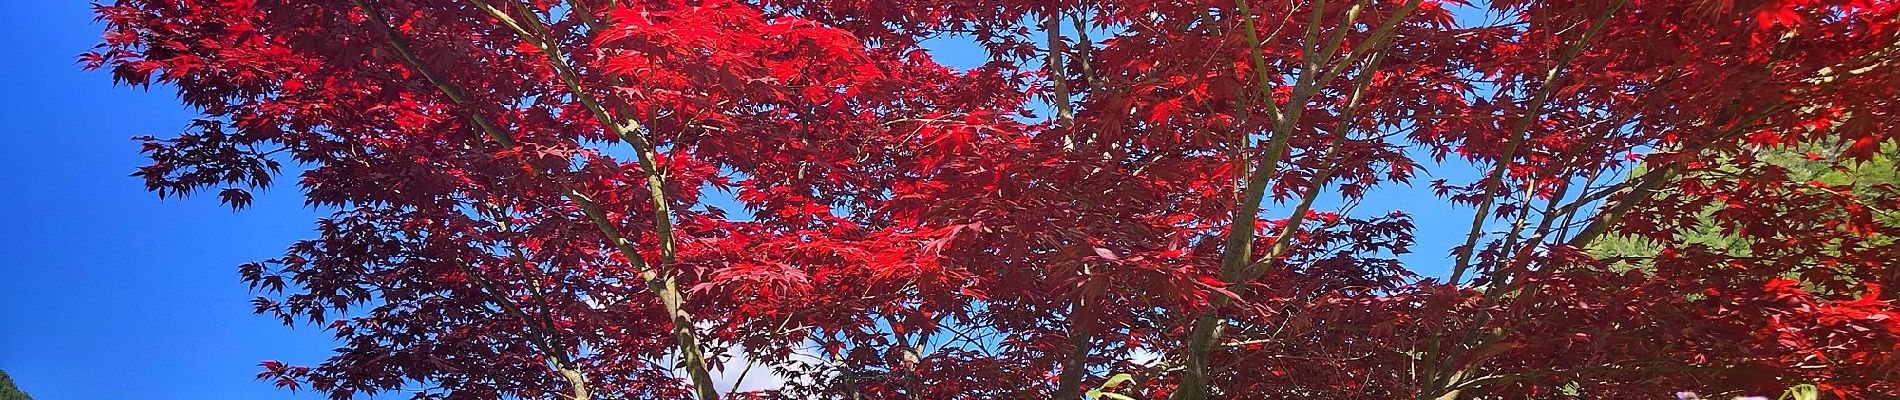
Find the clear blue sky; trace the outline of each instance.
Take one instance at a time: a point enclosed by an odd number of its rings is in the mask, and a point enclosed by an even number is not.
[[[293,240],[309,236],[316,212],[303,207],[295,187],[278,187],[259,197],[254,208],[236,214],[209,198],[160,201],[127,174],[143,163],[132,135],[166,136],[179,131],[195,114],[178,105],[171,91],[156,88],[149,92],[113,86],[105,73],[80,71],[74,57],[97,43],[98,30],[85,0],[13,1],[0,27],[0,108],[0,210],[8,210],[10,229],[0,230],[0,367],[39,400],[190,399],[268,399],[319,398],[311,395],[294,396],[252,379],[261,359],[318,362],[331,346],[328,335],[313,328],[287,329],[266,318],[251,316],[246,302],[251,298],[233,266],[277,254]]]
[[[276,256],[292,241],[310,236],[316,211],[305,208],[294,186],[281,186],[260,194],[252,208],[236,214],[210,198],[159,200],[128,174],[144,162],[132,135],[170,136],[197,114],[178,105],[169,88],[149,92],[113,86],[105,72],[81,72],[74,59],[98,41],[87,1],[14,1],[0,31],[0,101],[0,201],[0,210],[7,210],[11,229],[0,230],[0,367],[39,400],[146,399],[275,399],[320,398],[308,393],[292,394],[253,379],[259,361],[273,359],[305,364],[319,362],[332,346],[328,334],[312,327],[287,329],[271,319],[252,315],[247,302],[252,297],[236,276],[235,265]],[[1450,244],[1448,235],[1425,233],[1468,223],[1469,209],[1454,210],[1431,198],[1420,177],[1420,187],[1391,190],[1361,206],[1361,213],[1379,213],[1397,207],[1416,213],[1422,233],[1412,266],[1435,274]],[[1471,179],[1469,166],[1434,168],[1455,173],[1454,181]],[[944,52],[969,57],[968,46],[932,45],[958,48]],[[973,65],[974,59],[950,64]]]

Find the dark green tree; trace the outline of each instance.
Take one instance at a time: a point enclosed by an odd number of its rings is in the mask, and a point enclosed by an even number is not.
[[[15,384],[11,378],[4,370],[0,370],[0,400],[32,400],[32,397],[23,391],[17,388]]]

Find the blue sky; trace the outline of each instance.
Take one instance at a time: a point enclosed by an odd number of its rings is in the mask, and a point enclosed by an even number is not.
[[[286,328],[271,319],[252,315],[247,302],[252,297],[236,276],[235,265],[276,256],[292,241],[309,236],[317,211],[306,208],[294,187],[280,186],[261,193],[252,208],[236,214],[209,197],[159,200],[128,174],[144,162],[132,135],[168,136],[179,131],[197,114],[178,105],[169,89],[140,90],[113,86],[106,73],[80,71],[74,57],[96,43],[98,31],[85,1],[15,1],[0,28],[0,52],[9,58],[0,64],[0,116],[5,116],[0,135],[0,209],[10,210],[12,229],[0,230],[0,367],[39,400],[138,399],[277,399],[320,398],[308,393],[292,394],[253,379],[259,361],[272,359],[307,365],[321,360],[332,346],[328,334],[312,327]],[[1359,209],[1377,214],[1397,207],[1414,213],[1422,233],[1412,267],[1438,274],[1450,237],[1429,234],[1434,228],[1463,227],[1470,219],[1469,209],[1453,209],[1432,198],[1423,184],[1433,178],[1421,175],[1417,188],[1391,188]],[[1433,167],[1459,181],[1475,176],[1469,166]],[[971,56],[966,46],[955,46],[940,57]],[[973,65],[973,59],[951,64]]]
[[[251,297],[233,269],[239,263],[270,257],[295,239],[309,236],[316,212],[304,207],[294,187],[278,187],[260,196],[254,208],[236,214],[209,198],[160,200],[144,190],[140,181],[126,175],[143,163],[132,135],[169,135],[178,131],[196,114],[178,105],[172,92],[114,87],[106,73],[80,71],[74,57],[98,41],[87,1],[15,1],[0,28],[0,51],[7,59],[0,66],[0,111],[6,122],[0,132],[0,209],[11,210],[11,228],[0,232],[0,365],[28,392],[41,400],[140,399],[266,399],[319,398],[292,395],[251,379],[261,359],[316,362],[331,348],[328,335],[315,329],[289,330],[266,318],[251,316],[246,303]]]

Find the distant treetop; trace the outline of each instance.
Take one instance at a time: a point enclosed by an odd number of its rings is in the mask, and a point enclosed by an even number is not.
[[[11,378],[4,370],[0,370],[0,400],[32,400],[31,396],[17,388],[15,384]]]

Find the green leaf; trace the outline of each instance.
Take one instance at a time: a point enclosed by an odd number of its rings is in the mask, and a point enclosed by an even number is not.
[[[1799,384],[1791,387],[1780,396],[1777,400],[1818,400],[1818,386],[1811,384]]]

